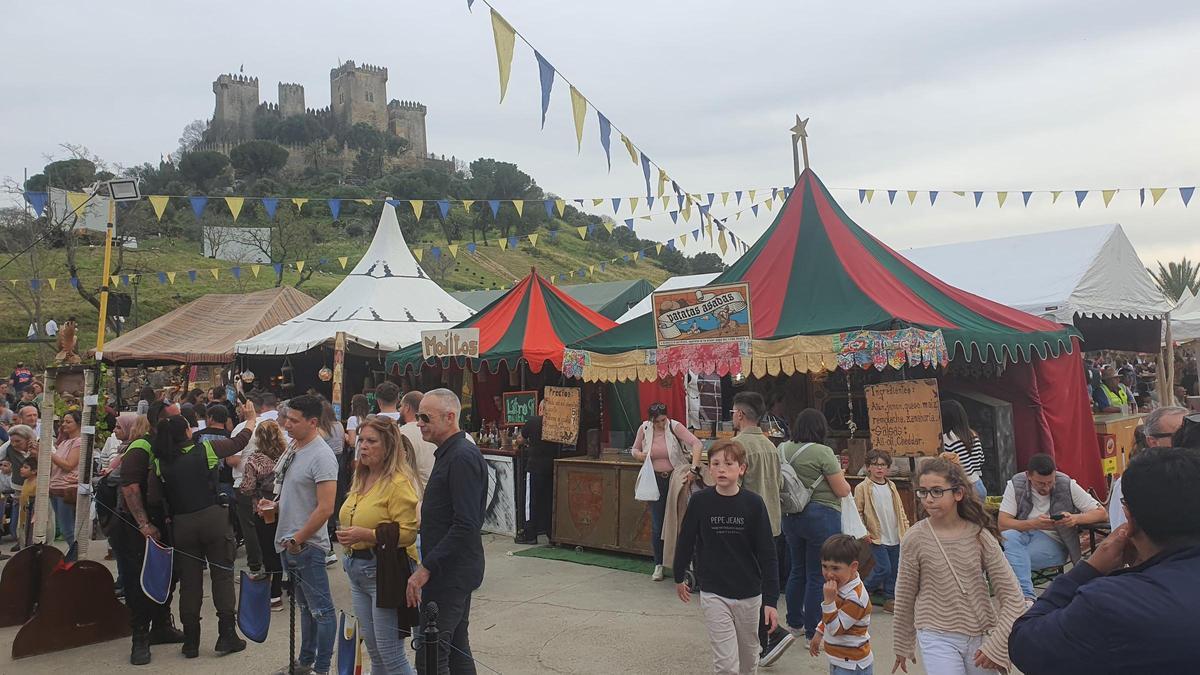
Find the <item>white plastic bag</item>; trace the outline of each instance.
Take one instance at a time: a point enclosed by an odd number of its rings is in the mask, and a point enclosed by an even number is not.
[[[856,502],[852,494],[841,498],[841,515],[842,533],[858,539],[868,536],[868,532],[858,511]]]
[[[660,493],[655,472],[648,452],[639,473],[635,487],[635,500],[641,501],[652,502],[658,501],[660,497]]]

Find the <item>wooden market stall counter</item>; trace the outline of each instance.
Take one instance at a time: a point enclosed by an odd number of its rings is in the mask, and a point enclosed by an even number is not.
[[[1130,453],[1135,446],[1135,431],[1142,423],[1145,414],[1097,413],[1093,416],[1104,475],[1117,476],[1123,473],[1130,459]]]
[[[599,458],[578,457],[555,460],[555,503],[552,542],[561,545],[573,545],[647,556],[653,555],[651,543],[651,523],[649,503],[634,500],[636,480],[642,463],[627,455],[614,455],[606,453]]]

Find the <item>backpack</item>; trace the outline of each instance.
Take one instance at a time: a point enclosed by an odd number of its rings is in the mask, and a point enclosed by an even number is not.
[[[782,513],[786,515],[801,513],[810,502],[814,490],[826,476],[822,475],[810,486],[805,485],[799,478],[791,463],[813,443],[805,443],[792,453],[791,458],[784,456],[782,447],[779,449],[780,457],[781,480],[780,499]]]

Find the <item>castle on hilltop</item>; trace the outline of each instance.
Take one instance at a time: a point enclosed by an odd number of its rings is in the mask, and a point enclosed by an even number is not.
[[[333,136],[350,129],[358,123],[365,123],[379,131],[408,141],[407,163],[429,159],[426,131],[426,106],[414,101],[388,100],[386,89],[388,74],[387,68],[366,64],[358,65],[351,59],[330,71],[330,106],[316,109],[306,107],[304,86],[292,83],[278,83],[278,102],[272,103],[260,101],[259,78],[240,74],[221,74],[212,84],[215,97],[215,109],[204,144],[218,150],[263,137],[263,127],[297,117],[315,119],[326,136]]]

